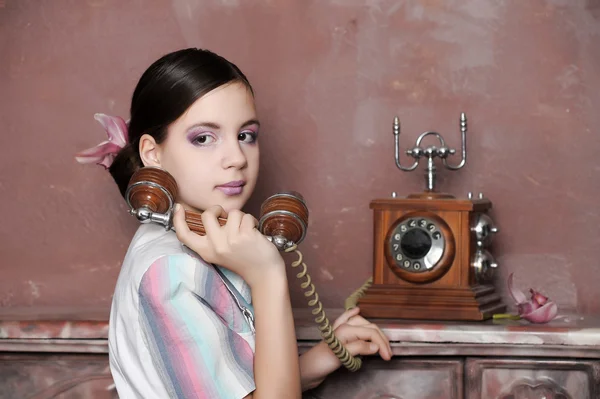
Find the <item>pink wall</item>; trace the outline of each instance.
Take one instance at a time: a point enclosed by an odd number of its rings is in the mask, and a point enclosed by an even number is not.
[[[245,71],[256,89],[260,115],[265,127],[262,135],[263,175],[251,209],[270,193],[287,188],[303,192],[312,210],[310,233],[302,247],[326,306],[341,306],[344,298],[371,273],[372,229],[369,201],[397,190],[401,196],[423,189],[422,171],[406,174],[394,168],[391,124],[394,114],[401,116],[404,148],[426,129],[440,130],[454,147],[459,145],[458,114],[465,110],[469,118],[469,157],[466,169],[451,174],[442,170],[441,189],[464,197],[467,191],[484,192],[494,203],[494,216],[501,229],[494,251],[501,266],[500,291],[509,272],[516,271],[519,285],[539,287],[564,306],[574,306],[583,312],[599,312],[600,262],[600,139],[600,2],[596,0],[499,1],[429,0],[414,1],[354,0],[300,1],[293,2],[222,0],[123,1],[117,0],[58,1],[0,0],[0,190],[3,214],[0,230],[0,306],[62,307],[73,306],[108,309],[119,266],[137,222],[129,217],[111,177],[99,167],[77,165],[72,155],[106,138],[92,116],[96,111],[127,116],[130,96],[141,71],[162,54],[183,47],[206,47],[227,56]],[[294,305],[306,306],[294,284]]]

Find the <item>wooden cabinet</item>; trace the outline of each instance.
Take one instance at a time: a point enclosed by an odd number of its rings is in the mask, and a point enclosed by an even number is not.
[[[58,398],[63,399],[114,399],[118,397],[114,388],[108,365],[108,359],[106,355],[68,355],[36,354],[0,354],[0,399],[13,399],[17,398],[40,399]]]
[[[548,324],[532,325],[523,321],[487,322],[431,322],[396,320],[382,320],[376,321],[390,339],[395,356],[389,363],[372,357],[364,360],[363,368],[355,373],[339,370],[328,378],[322,385],[303,397],[311,399],[450,399],[454,398],[477,399],[600,399],[600,317],[564,316]],[[310,342],[319,340],[311,325],[299,326],[298,337]]]
[[[333,375],[321,386],[305,394],[303,399],[332,399],[336,398],[357,399],[450,399],[458,398],[477,399],[600,399],[600,362],[587,360],[570,360],[552,359],[538,360],[511,358],[476,358],[469,357],[449,359],[429,358],[395,358],[389,362],[367,358],[362,369],[354,374],[341,370]]]
[[[341,368],[334,373],[320,386],[303,394],[306,399],[600,399],[600,317],[565,317],[544,326],[517,322],[502,324],[490,322],[444,322],[376,321],[393,344],[394,357],[388,362],[374,356],[363,358],[363,368],[353,374]],[[107,356],[107,322],[66,319],[45,321],[7,319],[0,314],[0,399],[26,398],[31,399],[117,399],[117,394],[112,385]],[[297,319],[297,335],[301,354],[321,340],[311,318]],[[331,320],[337,316],[335,312],[329,312]]]
[[[304,399],[342,398],[347,399],[418,399],[463,399],[463,366],[461,360],[443,359],[428,359],[410,358],[406,359],[394,358],[388,362],[378,359],[370,358],[364,360],[363,368],[354,374],[342,369],[333,375],[321,386],[305,394]]]
[[[547,359],[543,360],[491,358],[489,359],[471,358],[466,360],[466,385],[469,399],[491,398],[506,399],[595,399],[600,398],[600,361]]]
[[[600,399],[600,361],[593,360],[527,359],[495,357],[490,358],[458,357],[410,357],[395,357],[389,362],[373,357],[365,358],[363,368],[354,374],[342,369],[330,376],[321,386],[304,394],[303,399],[528,399]],[[117,399],[108,367],[107,355],[23,353],[25,354],[0,354],[0,378],[1,382],[0,399],[28,398],[35,399]]]

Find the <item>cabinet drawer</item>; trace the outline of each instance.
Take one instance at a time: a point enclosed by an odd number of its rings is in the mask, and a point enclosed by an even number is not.
[[[342,368],[328,377],[322,385],[315,389],[304,394],[304,399],[448,399],[461,399],[463,395],[463,368],[461,360],[448,360],[432,358],[394,358],[388,362],[374,358],[363,358],[363,368],[353,374]]]
[[[468,399],[540,399],[544,398],[561,399],[595,399],[600,397],[599,385],[600,381],[600,362],[587,360],[557,360],[509,359],[477,359],[469,358],[466,363],[466,372],[467,376],[466,390]]]
[[[113,383],[108,364],[108,357],[104,355],[55,355],[33,354],[22,355],[0,354],[0,378],[1,384],[0,399],[28,398],[37,399],[110,399],[118,398],[115,389],[110,389]]]

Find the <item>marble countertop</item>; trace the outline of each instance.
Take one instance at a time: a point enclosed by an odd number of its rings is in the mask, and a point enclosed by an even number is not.
[[[86,339],[108,339],[108,327],[109,311],[105,309],[97,309],[68,307],[60,308],[18,308],[0,308],[0,339],[73,339],[77,340]]]
[[[524,320],[494,320],[466,322],[462,321],[391,320],[377,319],[370,320],[381,328],[391,342],[410,343],[432,343],[439,344],[443,343],[533,345],[559,345],[580,347],[591,346],[600,346],[600,316],[592,316],[568,314],[559,314],[554,320],[545,324],[533,324]],[[296,313],[297,338],[305,340],[318,340],[320,337],[308,310],[298,309]],[[327,309],[327,315],[331,322],[341,313],[341,309]]]
[[[371,320],[379,325],[392,342],[407,343],[438,343],[489,344],[564,345],[573,347],[600,346],[600,316],[572,315],[560,315],[548,324],[532,324],[528,322],[507,320],[497,321],[491,320],[480,322],[406,320]],[[108,309],[50,308],[41,309],[22,308],[0,308],[0,340],[106,340],[108,336]],[[309,309],[295,309],[297,336],[300,341],[319,341],[320,336],[311,316]],[[327,314],[331,322],[341,313],[342,309],[328,309]]]

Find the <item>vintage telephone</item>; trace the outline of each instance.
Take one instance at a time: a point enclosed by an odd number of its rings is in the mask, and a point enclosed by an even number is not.
[[[455,153],[455,149],[449,149],[441,134],[428,130],[419,136],[414,147],[405,153],[415,159],[411,167],[401,166],[399,141],[400,125],[398,117],[394,118],[393,129],[395,141],[395,160],[397,167],[403,171],[414,171],[422,158],[426,158],[427,164],[425,172],[426,188],[424,192],[409,195],[405,198],[398,198],[394,191],[390,198],[372,200],[370,206],[374,213],[374,250],[373,277],[347,300],[346,309],[358,304],[364,317],[445,320],[485,320],[506,309],[491,283],[497,264],[489,251],[489,245],[497,229],[488,213],[493,204],[481,194],[475,199],[470,192],[466,199],[458,199],[451,195],[435,191],[436,173],[434,158],[440,158],[447,169],[458,170],[465,165],[467,156],[466,145],[467,119],[463,112],[460,117],[460,127],[462,142],[462,160],[455,166],[448,164],[448,156]],[[441,145],[422,148],[421,143],[425,137],[431,135],[438,139]]]
[[[353,371],[360,369],[362,362],[360,358],[356,358],[351,355],[334,334],[333,329],[326,315],[322,304],[302,259],[302,254],[296,249],[298,244],[305,238],[308,221],[308,209],[301,195],[294,192],[287,192],[272,195],[261,206],[258,230],[263,234],[281,251],[294,252],[300,257],[290,265],[295,268],[301,265],[302,269],[296,276],[304,280],[300,285],[305,291],[305,296],[310,299],[308,303],[311,308],[322,337],[342,363],[348,370]],[[177,195],[177,185],[175,180],[167,171],[154,167],[145,167],[140,169],[132,176],[125,194],[126,201],[130,209],[130,213],[142,223],[152,222],[161,224],[168,229],[172,229],[172,211]],[[199,213],[185,210],[185,219],[190,229],[197,234],[204,235],[205,231]],[[221,226],[227,222],[225,218],[217,218]]]

